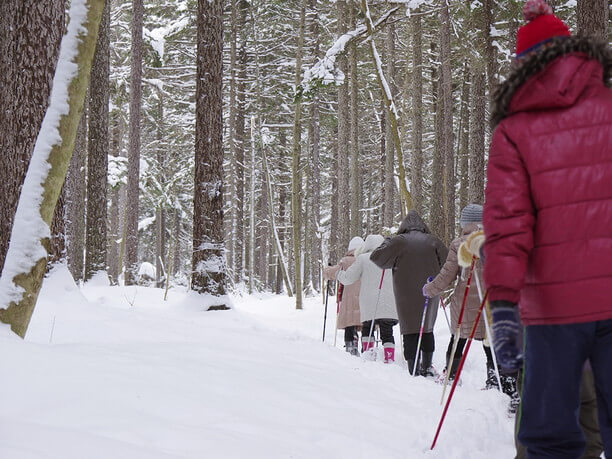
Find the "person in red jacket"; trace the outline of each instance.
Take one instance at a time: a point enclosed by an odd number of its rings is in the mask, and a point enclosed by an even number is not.
[[[580,381],[585,360],[591,362],[597,392],[600,428],[606,457],[612,457],[612,95],[610,88],[612,72],[612,52],[606,43],[584,37],[572,37],[566,26],[543,0],[529,0],[523,9],[527,24],[518,30],[515,68],[496,93],[492,116],[494,131],[489,158],[483,222],[486,236],[484,274],[492,312],[495,351],[502,369],[512,372],[524,364],[524,376],[518,439],[527,449],[528,457],[580,458],[586,444],[577,420]],[[525,328],[524,351],[519,350],[519,316]]]

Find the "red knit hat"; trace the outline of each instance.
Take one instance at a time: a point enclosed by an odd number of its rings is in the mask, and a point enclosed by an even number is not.
[[[551,7],[543,0],[528,0],[525,4],[523,10],[523,14],[527,24],[519,28],[517,35],[516,56],[519,57],[541,43],[558,36],[571,36],[569,28],[558,18],[554,15]]]

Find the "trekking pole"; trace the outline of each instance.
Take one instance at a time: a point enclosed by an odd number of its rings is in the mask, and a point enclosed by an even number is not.
[[[329,281],[330,283],[329,279],[326,283],[325,306],[324,316],[323,333],[322,341],[324,342],[325,340],[326,323],[327,311],[328,304],[329,288]]]
[[[377,301],[376,303],[374,315],[371,324],[368,339],[368,343],[369,343],[372,337],[373,332],[375,324],[376,314],[377,316],[377,311],[380,300],[381,291],[385,273],[385,270],[383,270],[381,276],[378,292]]]
[[[456,331],[453,337],[453,347],[447,363],[446,372],[440,404],[443,405],[445,393],[447,387],[452,367],[452,363],[457,349],[464,312],[473,274],[476,259],[473,255],[469,273],[469,274],[463,298],[457,325]]]
[[[442,307],[444,314],[449,330],[449,331],[452,336],[452,328],[448,317],[448,313],[447,313],[445,304],[443,299],[442,296],[439,297],[440,305]]]
[[[419,335],[416,352],[414,365],[413,370],[413,376],[417,377],[416,370],[419,358],[419,354],[422,338],[427,310],[428,305],[429,301],[429,297],[425,297],[425,301],[420,328]],[[429,276],[427,280],[428,284],[433,281],[433,277]]]
[[[503,392],[501,384],[501,380],[498,365],[493,343],[492,335],[486,310],[483,317],[484,319],[485,329],[487,338],[489,343],[493,361],[495,373],[497,378],[498,386],[500,392]],[[476,283],[480,299],[482,299],[483,295],[482,293],[482,289],[478,273],[476,273]]]
[[[430,449],[433,450],[436,444],[441,428],[449,407],[454,392],[456,388],[459,377],[463,367],[474,336],[480,318],[488,296],[488,291],[485,293],[480,305],[477,316],[475,321],[469,338],[466,344],[465,350],[462,356],[461,360],[457,369],[456,376],[453,382],[449,396],[440,420]]]
[[[336,321],[335,326],[334,343],[334,347],[336,347],[337,337],[338,325],[338,321],[340,305],[341,296],[340,293],[340,284],[337,286],[336,301],[337,308],[336,313]]]

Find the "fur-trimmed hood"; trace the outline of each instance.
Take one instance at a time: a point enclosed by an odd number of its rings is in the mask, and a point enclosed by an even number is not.
[[[573,105],[594,76],[599,75],[607,87],[612,87],[612,49],[603,41],[587,37],[559,37],[553,39],[540,50],[520,63],[509,76],[495,91],[493,108],[491,118],[491,124],[494,129],[505,118],[514,113],[531,109],[560,108]],[[569,64],[571,69],[564,69]]]

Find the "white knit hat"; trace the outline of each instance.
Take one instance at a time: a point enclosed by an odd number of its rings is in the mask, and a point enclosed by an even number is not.
[[[357,236],[358,237],[353,237],[349,243],[348,247],[348,251],[352,251],[356,250],[362,246],[363,246],[364,242],[364,241],[361,237]]]

